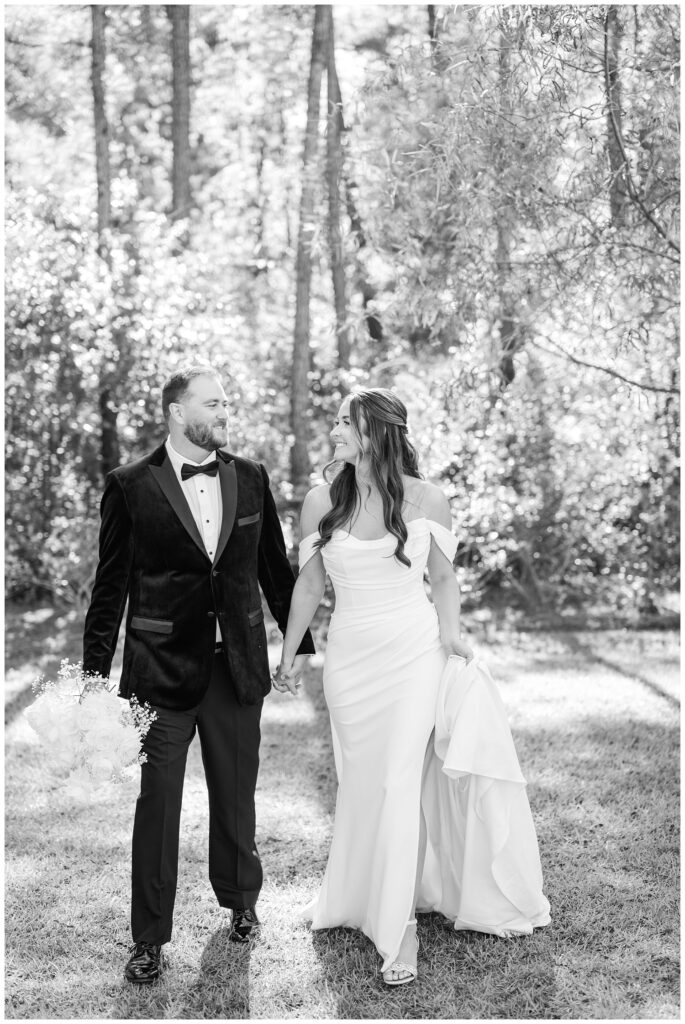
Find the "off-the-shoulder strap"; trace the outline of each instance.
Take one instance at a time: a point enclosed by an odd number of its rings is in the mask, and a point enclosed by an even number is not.
[[[433,520],[427,518],[427,522],[432,536],[445,556],[452,562],[456,554],[458,543],[457,538],[445,527]]]
[[[319,532],[313,532],[302,539],[299,544],[298,563],[300,571],[308,561],[316,554],[319,549],[315,547],[315,543],[319,538]]]

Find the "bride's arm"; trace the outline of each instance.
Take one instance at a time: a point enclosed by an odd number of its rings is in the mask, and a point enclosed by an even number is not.
[[[432,540],[427,565],[431,587],[431,596],[438,615],[441,642],[447,656],[456,655],[470,660],[474,655],[472,648],[461,636],[461,602],[460,589],[451,562],[434,540]],[[428,517],[451,532],[452,522],[448,502],[443,492],[437,487],[427,484],[426,497],[423,504]]]
[[[287,677],[290,682],[298,674],[295,662],[297,651],[303,636],[311,621],[323,597],[325,586],[325,571],[320,550],[317,550],[308,560],[300,571],[293,590],[288,621],[279,666],[275,674],[274,686],[282,692],[291,688],[283,677]],[[300,540],[318,531],[318,526],[325,509],[322,510],[321,488],[317,488],[308,493],[303,503],[300,524]]]

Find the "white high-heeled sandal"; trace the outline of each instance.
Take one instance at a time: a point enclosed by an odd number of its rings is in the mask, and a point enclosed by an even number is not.
[[[413,982],[418,977],[418,971],[417,966],[399,960],[393,962],[382,974],[383,981],[390,986],[395,986],[407,984]],[[416,929],[416,918],[407,922],[407,927],[413,925]],[[418,937],[414,931],[417,955],[418,953]],[[394,975],[402,975],[394,978],[389,976]]]

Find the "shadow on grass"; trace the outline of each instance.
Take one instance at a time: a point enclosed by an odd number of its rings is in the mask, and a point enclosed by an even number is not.
[[[335,1019],[359,1019],[361,1006],[363,1019],[453,1019],[506,1018],[517,1019],[554,1017],[555,1002],[554,967],[551,942],[540,931],[529,937],[509,940],[474,932],[456,932],[439,913],[418,914],[418,980],[403,986],[387,986],[382,979],[380,958],[371,942],[360,932],[345,928],[312,932],[312,946],[319,962],[326,989],[334,999]]]
[[[9,603],[6,609],[5,622],[5,660],[6,680],[16,673],[18,680],[12,679],[9,698],[5,703],[5,724],[10,725],[33,699],[32,683],[35,676],[42,674],[49,678],[55,678],[62,659],[66,657],[73,657],[73,651],[79,648],[83,615],[73,609],[61,611],[49,605],[26,608]]]
[[[325,813],[332,813],[335,803],[337,784],[327,717],[318,716],[314,721],[300,722],[288,722],[270,721],[260,748],[259,788],[263,790],[273,786],[280,799],[286,799],[292,794],[301,799],[306,795],[315,795]],[[295,754],[288,756],[283,752],[294,748]]]
[[[617,717],[610,720],[603,716],[588,715],[581,718],[566,718],[558,728],[516,728],[516,738],[524,770],[535,793],[545,788],[561,814],[570,804],[583,803],[589,796],[612,811],[621,812],[633,807],[648,806],[655,796],[672,799],[674,811],[678,803],[680,730],[679,725]]]
[[[159,982],[146,986],[136,986],[123,981],[117,1003],[118,1016],[123,1019],[166,1019],[170,1017],[184,1019],[250,1019],[250,997],[249,986],[251,945],[241,946],[229,941],[230,927],[222,927],[213,933],[202,952],[199,971],[194,981],[187,978],[187,964],[173,952],[165,954],[166,969]]]
[[[679,699],[642,673],[627,670],[619,663],[597,653],[590,644],[581,642],[574,634],[562,634],[562,640],[575,656],[580,654],[590,663],[598,663],[607,668],[620,674],[625,678],[638,682],[648,689],[652,693],[666,701],[672,708],[680,709]]]
[[[202,954],[199,973],[189,992],[188,1010],[196,1011],[200,1005],[207,1017],[229,1019],[248,1019],[250,1015],[250,961],[253,945],[239,945],[229,940],[230,928],[225,927],[217,930],[210,938]]]

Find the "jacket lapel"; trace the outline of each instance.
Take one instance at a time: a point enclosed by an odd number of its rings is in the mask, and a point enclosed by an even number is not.
[[[206,557],[208,557],[205,547],[189,506],[177,478],[170,460],[166,455],[166,451],[162,449],[164,453],[163,461],[159,465],[151,463],[149,468],[160,488],[190,536]]]
[[[217,563],[222,553],[234,526],[237,504],[237,476],[234,460],[224,461],[225,457],[220,450],[217,454],[219,465],[219,476],[222,499],[222,521],[217,548],[213,564]]]

